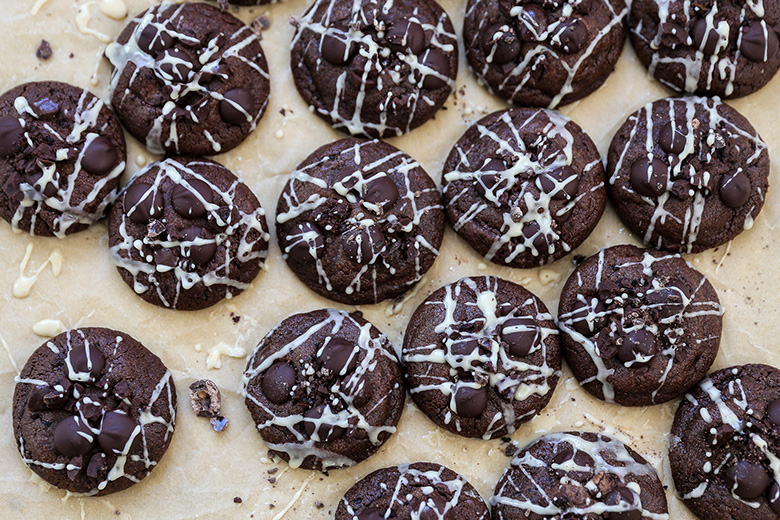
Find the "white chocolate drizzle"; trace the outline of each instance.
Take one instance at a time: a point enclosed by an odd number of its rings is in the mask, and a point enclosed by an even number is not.
[[[49,256],[35,271],[32,275],[25,275],[34,247],[34,242],[29,242],[26,248],[25,253],[19,267],[19,276],[15,281],[13,287],[13,293],[14,297],[19,299],[28,297],[31,293],[33,287],[37,281],[39,275],[50,265],[52,270],[52,274],[56,277],[60,274],[62,266],[63,254],[61,248],[56,247],[50,252]]]

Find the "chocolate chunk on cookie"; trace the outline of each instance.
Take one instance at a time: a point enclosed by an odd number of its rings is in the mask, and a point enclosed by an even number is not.
[[[186,2],[180,5],[166,1],[136,16],[104,53],[114,68],[110,82],[111,102],[125,128],[154,153],[210,155],[228,151],[240,144],[255,128],[267,105],[270,85],[267,64],[258,36],[245,24],[230,14],[205,3]]]
[[[527,268],[547,264],[569,253],[587,238],[600,219],[606,205],[606,190],[604,186],[604,171],[599,153],[594,143],[577,124],[555,111],[531,108],[518,108],[492,113],[468,129],[451,151],[444,165],[442,187],[447,216],[455,231],[478,252],[496,264]]]
[[[755,520],[774,520],[780,516],[780,398],[780,369],[762,364],[749,364],[721,369],[711,374],[680,401],[671,430],[669,459],[677,493],[696,516],[703,519],[741,520],[749,518]]]
[[[124,135],[118,121],[101,100],[86,90],[60,82],[44,81],[21,84],[4,93],[0,98],[0,216],[11,224],[14,229],[26,231],[33,235],[62,237],[86,229],[104,216],[108,207],[115,199],[125,167],[126,153]]]
[[[206,308],[225,298],[232,298],[247,289],[262,267],[266,258],[269,236],[263,210],[252,191],[224,166],[210,160],[187,157],[172,157],[152,164],[137,174],[123,190],[109,217],[109,242],[112,258],[123,279],[143,299],[158,306],[181,310],[194,310]]]
[[[279,245],[289,266],[310,289],[327,298],[348,304],[371,304],[399,295],[407,290],[427,272],[438,255],[444,232],[444,216],[439,192],[433,181],[416,161],[396,148],[383,142],[350,138],[326,145],[313,152],[292,174],[278,201],[276,216]]]
[[[663,99],[648,104],[630,116],[613,138],[608,154],[607,166],[610,194],[620,217],[629,228],[651,246],[675,252],[686,253],[698,252],[724,244],[752,226],[764,203],[768,187],[769,157],[766,144],[747,120],[734,109],[716,99],[692,97]]]
[[[583,98],[601,86],[614,69],[623,47],[625,36],[625,20],[628,10],[623,0],[545,0],[532,3],[518,0],[468,0],[464,23],[464,40],[469,64],[491,92],[517,105],[553,108]]]
[[[704,376],[717,355],[722,327],[722,311],[716,291],[705,277],[679,256],[659,251],[624,245],[605,249],[584,261],[571,275],[564,286],[559,303],[559,324],[564,355],[574,374],[586,390],[600,399],[629,406],[644,406],[666,402],[681,395]]]
[[[335,520],[378,520],[388,518],[392,519],[451,520],[489,520],[490,516],[487,506],[477,491],[464,477],[441,465],[428,462],[418,462],[376,470],[359,481],[347,491],[340,501],[335,514]]]
[[[644,518],[668,518],[666,498],[663,487],[654,468],[639,454],[621,442],[605,435],[587,432],[564,432],[544,435],[527,446],[514,457],[495,488],[495,494],[490,500],[494,520],[535,520],[567,518],[618,520],[640,520]]]
[[[383,334],[358,314],[332,309],[323,309],[289,317],[280,323],[259,343],[249,361],[243,378],[245,401],[261,435],[272,452],[289,462],[290,466],[325,471],[354,465],[375,453],[395,431],[403,408],[405,394],[400,366],[392,346]]]
[[[439,426],[460,435],[488,439],[505,436],[514,432],[518,426],[532,419],[547,405],[558,382],[561,365],[558,334],[553,318],[542,301],[521,286],[493,276],[465,278],[438,289],[419,306],[411,318],[405,334],[402,357],[405,365],[406,379],[412,398],[420,409]]]
[[[300,94],[315,113],[337,129],[355,135],[374,138],[394,137],[408,132],[434,117],[451,93],[458,70],[458,51],[456,35],[449,17],[434,0],[396,0],[392,2],[379,2],[375,0],[316,0],[300,20],[296,20],[297,31],[292,43],[291,65],[294,80]]]
[[[677,91],[730,98],[745,96],[761,88],[772,79],[780,67],[778,36],[780,29],[780,2],[773,0],[758,2],[727,0],[710,0],[703,2],[690,2],[682,0],[672,0],[661,3],[655,0],[636,0],[632,5],[629,20],[631,41],[639,59],[659,81]]]
[[[13,426],[15,438],[23,461],[37,474],[52,485],[74,493],[104,495],[123,490],[146,477],[159,462],[169,445],[174,429],[177,399],[171,373],[157,356],[127,334],[104,328],[81,328],[65,332],[49,340],[33,352],[17,379],[13,400]]]

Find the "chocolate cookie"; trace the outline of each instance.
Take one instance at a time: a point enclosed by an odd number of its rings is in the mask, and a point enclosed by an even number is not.
[[[326,145],[313,152],[292,174],[278,201],[276,216],[279,245],[289,266],[310,289],[327,298],[349,304],[371,304],[403,294],[426,273],[438,255],[444,232],[444,215],[439,192],[434,182],[414,159],[387,143],[350,138]]]
[[[690,2],[686,0],[637,0],[632,3],[629,20],[631,41],[640,60],[659,81],[675,90],[691,93],[731,98],[747,95],[761,88],[772,79],[780,67],[780,53],[778,49],[778,32],[780,28],[780,2],[776,0],[753,2],[730,0],[709,0],[702,2]]]
[[[464,477],[441,465],[428,462],[419,462],[376,470],[359,481],[347,491],[340,501],[335,514],[335,520],[379,520],[387,518],[402,520],[418,519],[423,520],[489,520],[490,516],[487,506],[477,491]]]
[[[109,242],[112,258],[125,282],[144,300],[159,306],[182,310],[194,310],[206,308],[225,298],[232,298],[247,289],[262,267],[266,258],[269,236],[263,210],[252,191],[226,168],[210,160],[187,157],[172,157],[150,165],[138,173],[123,190],[109,217]]]
[[[730,106],[710,98],[685,97],[664,99],[648,104],[630,116],[613,138],[608,154],[608,173],[610,193],[618,214],[625,224],[651,246],[675,252],[686,253],[698,252],[724,244],[752,225],[763,205],[768,187],[769,157],[765,143],[746,119]]]
[[[614,69],[623,47],[625,36],[625,18],[628,10],[623,0],[538,0],[534,3],[515,0],[469,0],[464,21],[464,40],[469,64],[491,92],[515,104],[553,108],[583,98],[601,86]]]
[[[722,327],[722,311],[716,291],[705,277],[679,256],[658,251],[623,245],[605,249],[584,261],[572,274],[564,285],[559,304],[559,324],[564,355],[574,374],[586,390],[600,399],[629,406],[644,406],[666,402],[681,395],[704,376],[717,355]]]
[[[17,379],[13,400],[13,426],[15,438],[23,460],[35,473],[54,486],[76,493],[94,495],[105,495],[125,489],[147,476],[159,462],[169,445],[174,429],[177,399],[171,373],[157,356],[127,334],[104,328],[82,328],[65,332],[46,342],[33,352]]]
[[[542,301],[521,286],[493,276],[462,279],[437,290],[420,305],[413,315],[406,331],[402,356],[405,365],[406,379],[412,397],[418,407],[438,425],[459,435],[489,439],[505,436],[515,431],[518,426],[530,420],[547,405],[558,382],[561,365],[558,334],[553,318]]]
[[[168,0],[144,12],[130,22],[114,43],[108,45],[105,54],[114,68],[110,82],[111,102],[125,128],[154,153],[209,155],[228,151],[240,144],[255,128],[267,105],[270,85],[267,64],[258,36],[245,24],[230,14],[205,3],[173,4]]]
[[[544,435],[526,447],[516,455],[495,488],[495,494],[490,500],[494,520],[533,520],[571,518],[615,520],[669,519],[664,489],[654,468],[639,454],[621,442],[605,435],[587,432],[564,432]]]
[[[468,129],[451,151],[444,165],[442,187],[447,216],[455,231],[486,259],[500,265],[527,268],[547,264],[569,253],[587,238],[600,219],[606,204],[603,166],[596,146],[577,124],[557,112],[532,108],[518,108],[491,113]]]
[[[0,98],[0,216],[11,224],[14,229],[26,231],[33,235],[62,237],[86,229],[104,216],[108,206],[116,197],[121,176],[125,168],[126,151],[124,135],[118,121],[101,100],[86,90],[60,82],[43,81],[22,84],[4,93]]]
[[[324,309],[290,316],[277,325],[257,346],[248,363],[243,377],[245,401],[261,435],[272,452],[289,462],[290,466],[325,471],[354,465],[375,453],[395,431],[403,408],[405,396],[400,366],[392,346],[384,335],[358,313]]]
[[[776,520],[780,514],[780,370],[760,363],[723,368],[707,377],[680,402],[671,430],[669,458],[676,490],[689,508],[700,518],[706,520]]]
[[[302,18],[293,22],[297,29],[292,44],[291,65],[296,87],[312,111],[339,130],[355,135],[374,138],[401,136],[432,118],[451,94],[458,68],[458,49],[456,36],[450,18],[434,0],[316,0]]]

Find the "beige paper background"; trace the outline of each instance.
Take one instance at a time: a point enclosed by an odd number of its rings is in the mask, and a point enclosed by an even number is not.
[[[310,292],[287,268],[273,238],[267,268],[244,295],[202,311],[189,313],[161,309],[143,302],[122,282],[109,258],[105,224],[62,240],[15,234],[7,223],[0,221],[0,425],[0,518],[189,518],[330,519],[341,495],[361,477],[380,467],[428,459],[462,472],[487,500],[509,459],[501,453],[501,442],[465,439],[438,429],[408,401],[398,431],[377,455],[354,467],[325,476],[265,460],[266,450],[237,391],[246,360],[222,356],[222,369],[207,370],[207,351],[220,343],[250,351],[273,325],[292,313],[336,305]],[[66,327],[105,326],[128,332],[158,354],[173,371],[180,399],[177,429],[171,447],[157,469],[144,482],[116,495],[100,498],[66,497],[66,493],[39,483],[20,459],[11,430],[11,404],[15,374],[44,339],[33,333],[32,326],[42,319],[60,320]],[[128,20],[113,20],[100,11],[100,5],[122,5],[121,0],[47,0],[34,17],[31,13],[35,0],[4,0],[0,17],[0,92],[29,80],[55,79],[88,88],[106,100],[109,66],[101,57],[104,42],[79,30],[76,19],[90,13],[89,28],[114,37]],[[777,312],[780,265],[780,243],[773,238],[780,221],[780,191],[773,187],[754,228],[724,247],[687,258],[713,282],[725,309],[723,341],[714,368],[751,361],[780,365]],[[271,216],[288,173],[315,148],[342,136],[311,114],[295,90],[289,68],[290,16],[301,16],[309,0],[293,0],[270,6],[241,8],[236,14],[247,22],[266,12],[273,22],[263,41],[271,72],[272,95],[267,113],[256,131],[236,150],[216,157],[249,184]],[[545,413],[522,427],[511,437],[523,445],[544,432],[571,429],[602,431],[631,444],[655,465],[668,490],[671,519],[694,518],[674,495],[666,457],[666,438],[677,403],[634,409],[602,404],[581,390],[567,368]],[[409,315],[432,290],[466,275],[495,274],[522,284],[540,296],[555,314],[560,287],[573,269],[571,255],[544,269],[514,270],[487,264],[448,228],[438,261],[395,316],[389,315],[389,302],[359,308],[399,348]],[[605,155],[611,136],[632,111],[670,92],[649,78],[627,43],[615,72],[601,89],[586,99],[561,109],[585,129]],[[461,48],[461,68],[457,80],[458,96],[452,96],[434,121],[391,143],[415,157],[439,184],[442,163],[457,138],[482,115],[507,106],[480,86],[467,69]],[[775,183],[780,142],[780,77],[761,91],[730,103],[750,119],[769,145]],[[219,434],[192,413],[186,391],[192,380],[211,377],[223,390],[223,413],[230,419],[230,428]],[[55,279],[50,268],[43,270],[29,297],[17,300],[11,291],[29,243],[34,246],[26,274],[34,272],[57,247],[63,252],[62,272]],[[575,253],[590,255],[605,246],[636,241],[609,208],[593,234]],[[155,159],[130,137],[127,178],[145,162]],[[460,34],[466,0],[441,0]],[[50,41],[55,55],[45,63],[34,56],[42,37]],[[152,4],[152,0],[125,0],[131,17]],[[275,486],[269,483],[267,471],[277,467]],[[231,320],[231,312],[242,317],[237,325]]]

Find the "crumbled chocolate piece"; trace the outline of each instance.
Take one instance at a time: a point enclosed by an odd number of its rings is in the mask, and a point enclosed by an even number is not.
[[[237,504],[241,504],[243,501],[241,497],[236,496],[236,497],[233,498],[233,502]]]
[[[267,471],[268,474],[271,475],[275,474],[278,470],[278,467],[275,467],[268,470]]]
[[[265,15],[260,15],[251,22],[251,26],[256,35],[260,36],[262,32],[268,30],[271,25],[271,21],[269,17]]]
[[[213,381],[205,379],[192,383],[189,388],[189,393],[193,409],[199,417],[217,418],[221,408],[221,398],[219,389]]]
[[[211,419],[211,423],[215,431],[220,432],[227,428],[228,424],[228,420],[222,416],[218,416]]]
[[[319,501],[318,501],[314,504],[317,509],[321,509],[324,508],[324,503]]]
[[[45,40],[41,40],[41,42],[36,52],[36,57],[41,60],[45,61],[52,57],[52,50],[49,42]]]

